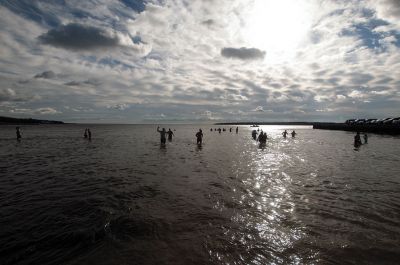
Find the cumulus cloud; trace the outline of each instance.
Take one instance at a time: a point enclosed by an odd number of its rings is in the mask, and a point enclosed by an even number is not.
[[[45,71],[41,73],[35,75],[34,78],[52,79],[52,78],[56,77],[56,75],[53,71],[49,70],[51,71]]]
[[[276,32],[277,25],[267,26],[262,15],[254,26],[249,20],[256,1],[235,0],[225,1],[180,0],[168,1],[104,0],[82,1],[23,1],[0,1],[0,98],[4,103],[0,110],[5,113],[13,108],[33,113],[41,106],[56,107],[64,110],[60,117],[73,121],[113,121],[117,118],[124,122],[139,122],[143,120],[206,121],[213,119],[247,120],[268,114],[268,119],[333,120],[368,111],[384,116],[384,112],[397,110],[400,99],[399,84],[400,39],[396,11],[396,1],[385,0],[367,1],[324,1],[323,5],[313,0],[286,0],[296,4],[288,7],[286,11],[297,5],[307,6],[310,24],[299,31],[307,30],[301,39],[287,42],[287,32]],[[284,20],[294,29],[302,24],[285,17],[289,12],[281,12]],[[256,106],[269,106],[264,112]],[[248,36],[249,28],[256,36]]]
[[[48,32],[38,37],[38,38],[42,43],[60,48],[68,49],[73,50],[87,50],[105,48],[112,48],[117,46],[121,43],[120,39],[117,35],[107,31],[104,29],[96,27],[79,24],[75,23],[70,23],[72,24],[63,25],[57,28],[49,30]]]
[[[264,108],[262,106],[258,106],[252,111],[259,112],[264,112]]]
[[[129,104],[121,103],[116,104],[107,106],[107,108],[112,109],[120,110],[124,110],[130,107]]]
[[[221,54],[223,57],[244,60],[257,60],[264,59],[266,53],[256,48],[244,48],[246,47],[236,48],[226,47],[221,50]]]
[[[40,99],[40,97],[38,96],[33,96],[26,94],[17,93],[14,89],[8,88],[4,88],[6,89],[0,89],[0,102],[25,102],[30,101],[36,99]]]
[[[52,115],[62,113],[51,107],[46,107],[44,108],[31,109],[27,108],[16,108],[9,111],[12,113],[23,114],[27,114],[48,115]]]

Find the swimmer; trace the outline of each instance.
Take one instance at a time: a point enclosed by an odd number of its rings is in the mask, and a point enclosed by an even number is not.
[[[21,141],[19,140],[23,137],[22,136],[21,132],[20,127],[16,127],[16,136],[18,141]]]
[[[368,142],[368,135],[365,133],[363,137],[364,137],[364,144],[367,144]]]
[[[167,133],[164,127],[161,131],[159,128],[159,125],[157,128],[157,132],[161,133],[160,134],[160,142],[163,144],[167,143],[166,142],[166,133]]]
[[[284,138],[286,138],[288,133],[286,129],[282,134]]]
[[[356,147],[360,147],[358,146],[362,145],[360,134],[360,132],[357,132],[355,136],[354,137],[354,146]]]
[[[167,132],[168,136],[168,140],[171,141],[172,141],[172,136],[175,134],[171,131],[170,127],[169,130]]]
[[[196,135],[197,140],[197,144],[199,145],[203,144],[202,143],[203,134],[201,129],[198,129],[200,130],[196,133],[195,137]]]

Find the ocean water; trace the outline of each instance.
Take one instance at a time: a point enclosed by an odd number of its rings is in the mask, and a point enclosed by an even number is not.
[[[174,130],[175,138],[164,146],[160,145],[155,125],[43,125],[22,127],[23,138],[19,143],[15,139],[15,126],[0,126],[0,264],[298,264],[400,264],[400,137],[369,134],[369,143],[354,150],[352,132],[314,130],[309,127],[294,127],[298,134],[295,139],[282,137],[281,132],[292,127],[262,126],[269,136],[266,146],[260,146],[251,139],[251,127],[239,125],[239,132],[209,132],[210,125],[165,125]],[[205,133],[202,147],[195,145],[195,133],[201,127]],[[82,138],[85,127],[90,127],[92,134],[91,142]]]

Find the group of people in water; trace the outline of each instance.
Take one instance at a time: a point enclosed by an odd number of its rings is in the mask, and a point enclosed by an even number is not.
[[[213,131],[218,131],[219,133],[227,131],[226,130],[225,128],[220,129],[222,128],[218,128],[218,129],[216,128],[212,129],[214,128],[210,128],[210,132],[211,131],[215,130]],[[238,134],[239,129],[240,128],[236,127],[236,134]],[[232,128],[229,128],[229,132],[232,132]]]
[[[167,139],[171,142],[174,135],[173,131],[169,128],[167,132],[165,128],[160,129],[160,127],[157,127],[157,132],[160,133],[160,140],[161,144],[165,144]],[[268,138],[266,132],[261,131],[257,138],[258,130],[252,130],[252,138],[262,144],[266,143]],[[361,135],[358,131],[354,137],[354,147],[358,147],[362,145]],[[203,141],[203,134],[202,129],[198,129],[200,130],[195,134],[197,145],[201,145]],[[91,140],[92,136],[91,130],[87,127],[84,132],[84,138],[90,140]],[[22,137],[22,133],[20,127],[16,127],[16,137],[19,142]],[[221,128],[216,129],[211,128],[210,131],[217,131],[220,133],[227,130],[225,128],[221,129]],[[363,136],[364,140],[364,144],[368,144],[368,136],[365,132]],[[283,133],[282,131],[282,135],[285,139],[289,133],[285,129]],[[292,138],[296,138],[294,137],[298,134],[293,130],[291,133]],[[238,132],[239,128],[236,126],[236,135]],[[229,131],[232,132],[232,128],[229,128]]]
[[[174,135],[173,131],[169,128],[169,129],[167,132],[165,128],[162,128],[161,131],[159,125],[157,128],[157,132],[160,133],[160,140],[161,144],[165,144],[166,142],[167,137],[168,137],[168,141],[172,141],[172,136]],[[203,136],[202,129],[199,129],[199,130],[195,135],[197,140],[197,144],[199,145],[203,144],[202,143]]]
[[[167,136],[169,141],[172,141],[172,136],[174,135],[173,131],[171,131],[170,127],[168,131],[167,132],[165,128],[164,127],[161,131],[159,127],[157,127],[157,132],[161,133],[160,134],[160,140],[162,144],[165,144],[166,142]]]
[[[84,139],[86,139],[91,140],[92,134],[90,129],[88,128],[86,128],[84,134]]]
[[[257,141],[261,143],[266,143],[267,138],[268,140],[267,133],[261,130],[261,131],[257,138],[257,136],[259,129],[257,130],[253,130],[252,133],[252,138]],[[286,129],[282,134],[282,135],[285,139],[289,133],[288,133]],[[298,134],[293,130],[291,133],[293,139]]]
[[[354,146],[357,147],[361,146],[363,144],[361,140],[361,137],[360,132],[357,132],[355,136],[354,137]],[[368,136],[365,132],[363,136],[364,140],[364,144],[367,144],[368,142]]]

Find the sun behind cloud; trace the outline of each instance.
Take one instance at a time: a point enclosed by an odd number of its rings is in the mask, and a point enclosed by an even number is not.
[[[243,37],[248,41],[251,46],[267,51],[266,60],[271,63],[283,61],[290,59],[307,35],[308,31],[311,27],[312,17],[309,6],[304,0],[254,0],[250,6],[243,31]]]

